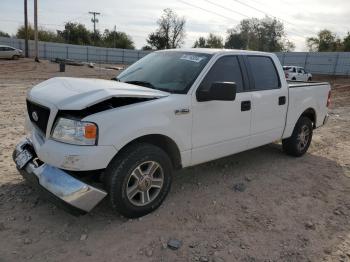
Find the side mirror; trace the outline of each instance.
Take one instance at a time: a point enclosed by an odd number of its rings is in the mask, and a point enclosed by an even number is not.
[[[221,101],[234,101],[236,97],[237,87],[236,83],[232,82],[215,82],[210,86],[209,90],[204,90],[200,88],[198,90],[196,94],[198,103],[199,102],[210,101],[216,100]]]

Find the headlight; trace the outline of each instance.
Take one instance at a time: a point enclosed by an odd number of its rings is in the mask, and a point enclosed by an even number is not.
[[[59,118],[56,122],[54,129],[52,133],[52,138],[59,141],[66,143],[81,145],[97,145],[97,137],[98,129],[96,124],[89,122],[75,120],[71,119],[63,118]]]

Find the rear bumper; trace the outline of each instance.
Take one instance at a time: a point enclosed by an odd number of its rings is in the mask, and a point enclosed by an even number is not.
[[[34,186],[40,188],[49,198],[51,200],[60,206],[76,214],[86,213],[93,209],[107,194],[106,192],[85,183],[68,174],[68,173],[62,170],[44,163],[39,166],[32,160],[25,165],[23,169],[18,169],[21,175]],[[33,152],[34,150],[30,140],[24,139],[15,147],[14,158],[23,150],[28,149]]]

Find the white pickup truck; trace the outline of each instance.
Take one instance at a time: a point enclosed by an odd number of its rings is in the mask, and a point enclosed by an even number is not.
[[[312,81],[312,74],[306,71],[303,67],[293,66],[283,66],[283,69],[285,73],[285,76],[286,80],[297,81]]]
[[[330,85],[326,83],[287,83],[282,66],[275,54],[248,51],[204,49],[179,49],[153,52],[129,67],[113,80],[86,79],[61,77],[49,79],[32,88],[27,94],[27,137],[17,145],[13,155],[17,168],[24,177],[40,188],[57,203],[78,213],[88,212],[104,198],[108,197],[112,208],[127,217],[138,217],[153,211],[162,203],[170,189],[173,170],[196,165],[280,140],[286,153],[293,156],[301,156],[308,150],[314,129],[325,124],[330,100]]]

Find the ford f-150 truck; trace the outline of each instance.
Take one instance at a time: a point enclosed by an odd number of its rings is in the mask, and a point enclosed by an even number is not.
[[[270,53],[236,50],[194,49],[178,49],[153,52],[130,66],[112,80],[89,79],[60,77],[50,79],[35,86],[28,92],[26,125],[27,135],[15,148],[13,157],[19,172],[56,202],[76,213],[87,213],[104,198],[108,198],[112,208],[127,217],[138,217],[151,212],[160,206],[170,189],[173,171],[202,163],[281,140],[283,149],[287,154],[298,157],[306,153],[311,142],[313,130],[325,124],[330,100],[330,85],[326,83],[287,83],[283,69],[276,55]]]

